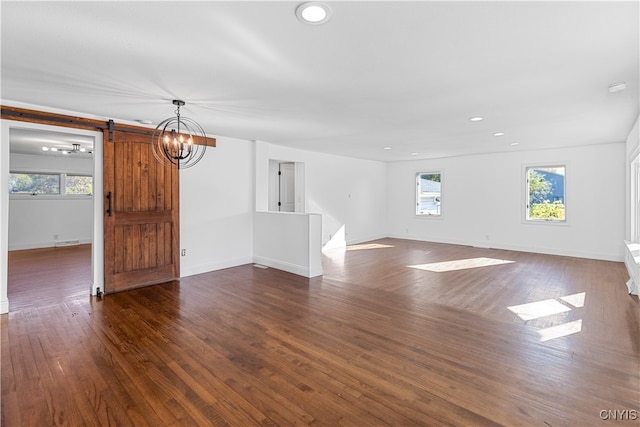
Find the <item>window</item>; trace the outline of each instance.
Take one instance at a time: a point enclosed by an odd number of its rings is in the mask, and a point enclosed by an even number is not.
[[[526,167],[526,219],[532,221],[566,221],[565,204],[565,195],[566,187],[565,176],[566,168],[562,164],[557,166],[531,167]]]
[[[93,195],[93,176],[75,175],[66,175],[65,184],[65,194],[70,195]]]
[[[421,172],[416,175],[416,215],[435,216],[440,216],[442,213],[442,191],[441,182],[442,174],[439,172]]]
[[[51,196],[89,196],[93,195],[93,177],[89,175],[77,175],[61,173],[18,172],[11,172],[9,175],[9,193],[18,197],[31,195],[32,196],[42,195]]]
[[[9,173],[9,194],[26,194],[35,195],[39,194],[56,195],[60,194],[60,174],[21,173]]]

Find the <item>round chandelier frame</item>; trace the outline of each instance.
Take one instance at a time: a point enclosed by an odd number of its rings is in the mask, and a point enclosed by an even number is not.
[[[173,100],[172,103],[177,107],[174,112],[177,116],[168,118],[159,123],[152,135],[152,151],[157,161],[166,166],[170,166],[174,165],[181,169],[185,169],[193,166],[201,160],[206,150],[206,134],[200,125],[192,119],[180,115],[180,107],[185,105],[185,102],[181,100]]]

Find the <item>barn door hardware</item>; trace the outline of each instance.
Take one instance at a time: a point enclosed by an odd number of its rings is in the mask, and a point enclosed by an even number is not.
[[[108,192],[108,193],[106,196],[106,197],[108,201],[108,207],[106,211],[106,213],[109,215],[107,216],[112,216],[112,211],[113,213],[112,206],[112,192]]]

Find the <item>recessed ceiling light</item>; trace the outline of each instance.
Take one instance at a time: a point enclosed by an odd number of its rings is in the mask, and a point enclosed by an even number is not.
[[[496,132],[492,134],[494,135],[492,136],[496,136],[496,137],[505,135],[504,132]]]
[[[51,151],[57,151],[59,150],[55,147],[53,147],[52,146]]]
[[[480,116],[477,116],[469,118],[470,121],[475,122],[482,121],[484,118]]]
[[[42,147],[42,151],[49,151],[49,148],[47,147]]]
[[[313,1],[300,4],[296,9],[296,15],[301,22],[316,25],[326,23],[331,17],[331,10],[327,4],[320,2]]]
[[[516,146],[520,144],[519,142],[513,142],[509,144],[512,146]]]
[[[613,93],[625,90],[626,88],[626,82],[615,82],[617,83],[613,83],[608,86],[608,89],[610,93]]]
[[[385,147],[382,149],[387,150],[391,150],[391,147]]]
[[[137,119],[136,121],[140,123],[141,124],[148,125],[152,124],[152,121],[148,119]]]
[[[412,152],[411,155],[414,156],[418,155],[420,153],[414,152]]]

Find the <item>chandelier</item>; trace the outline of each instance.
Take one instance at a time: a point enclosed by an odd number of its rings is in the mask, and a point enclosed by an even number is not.
[[[185,105],[185,102],[181,100],[173,100],[172,102],[177,108],[174,112],[176,116],[168,118],[159,123],[152,135],[152,150],[155,158],[161,163],[166,166],[176,165],[180,169],[191,167],[200,161],[206,150],[206,136],[204,131],[198,123],[191,119],[180,115],[180,107]]]

